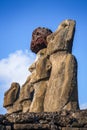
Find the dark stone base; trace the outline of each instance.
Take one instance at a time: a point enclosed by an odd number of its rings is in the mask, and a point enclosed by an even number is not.
[[[44,112],[46,113],[17,113],[2,115],[0,115],[0,130],[87,130],[87,110],[81,110],[77,111],[65,111],[55,112],[51,113],[53,112],[48,113]]]

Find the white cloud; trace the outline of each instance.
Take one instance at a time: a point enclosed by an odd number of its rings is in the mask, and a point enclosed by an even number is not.
[[[83,109],[87,109],[87,103],[83,103],[85,104],[81,104],[80,107],[81,111]]]
[[[7,83],[15,81],[20,83],[20,84],[24,83],[25,79],[26,79],[27,75],[29,75],[28,67],[31,65],[34,59],[34,57],[30,52],[29,54],[27,50],[23,52],[22,50],[19,50],[14,53],[10,54],[7,58],[0,60],[0,80]]]
[[[10,86],[12,82],[16,82],[20,83],[21,86],[25,81],[28,75],[30,74],[28,70],[29,66],[31,65],[35,58],[35,55],[34,57],[33,53],[28,52],[27,50],[23,51],[21,50],[19,50],[15,52],[11,54],[10,53],[8,57],[0,60],[0,107],[2,107],[2,105],[3,101],[2,101],[4,96],[4,92],[9,89]],[[1,114],[2,112],[0,110],[0,112]],[[1,109],[2,111],[2,108],[0,108]]]

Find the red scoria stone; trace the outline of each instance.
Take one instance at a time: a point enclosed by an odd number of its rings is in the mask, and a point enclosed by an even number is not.
[[[42,27],[39,27],[35,29],[32,34],[32,37],[30,49],[33,51],[31,52],[38,53],[38,51],[42,49],[47,47],[47,44],[46,37],[52,33],[52,31],[50,29]]]

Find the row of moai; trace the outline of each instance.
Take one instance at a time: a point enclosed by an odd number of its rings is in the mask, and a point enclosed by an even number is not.
[[[33,31],[32,36],[31,46],[31,50],[37,55],[35,61],[29,68],[30,73],[31,71],[31,75],[28,76],[26,81],[25,82],[22,86],[22,87],[17,83],[16,82],[12,83],[10,89],[5,93],[4,98],[4,104],[3,106],[7,109],[7,113],[20,112],[56,112],[64,109],[67,110],[75,110],[79,109],[78,96],[77,75],[77,63],[76,58],[70,53],[72,53],[72,49],[73,41],[75,30],[75,21],[73,20],[66,20],[61,23],[56,31],[52,33],[52,31],[51,30],[47,28],[43,28],[39,27]]]

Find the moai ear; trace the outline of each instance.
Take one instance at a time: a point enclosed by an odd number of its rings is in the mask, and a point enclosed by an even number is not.
[[[47,59],[46,69],[47,71],[51,70],[52,66],[51,62],[48,60]]]

